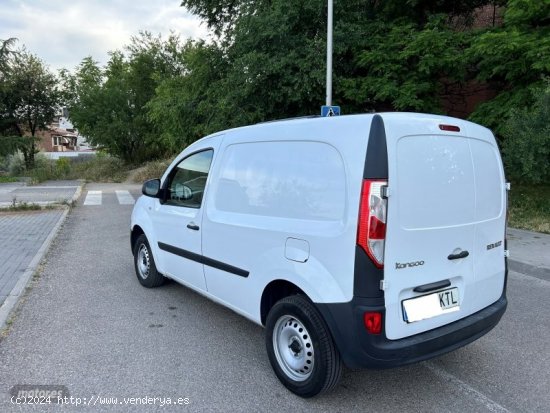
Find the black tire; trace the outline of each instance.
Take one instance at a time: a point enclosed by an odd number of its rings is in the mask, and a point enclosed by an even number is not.
[[[136,275],[141,285],[148,288],[152,288],[160,286],[165,283],[166,279],[163,275],[158,272],[155,263],[151,248],[145,235],[143,234],[138,237],[135,244],[133,252],[134,254],[134,264]]]
[[[309,398],[330,390],[338,384],[342,371],[342,362],[329,330],[322,316],[310,301],[305,296],[295,295],[281,299],[274,305],[267,316],[266,325],[266,344],[268,356],[275,373],[284,386],[292,392],[304,398]],[[313,352],[307,351],[313,347]]]

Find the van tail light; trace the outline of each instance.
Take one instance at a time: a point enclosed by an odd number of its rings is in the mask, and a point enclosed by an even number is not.
[[[357,240],[357,244],[366,252],[377,268],[383,268],[384,260],[384,251],[386,231],[387,199],[383,197],[382,192],[383,188],[387,186],[387,181],[379,180],[370,180],[368,179],[363,181],[360,205]]]
[[[382,314],[379,312],[365,312],[363,316],[364,325],[368,333],[377,335],[381,333],[382,327]]]

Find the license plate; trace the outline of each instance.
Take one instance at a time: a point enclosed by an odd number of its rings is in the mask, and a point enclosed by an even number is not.
[[[459,311],[459,292],[457,287],[430,294],[423,296],[405,300],[402,301],[404,322],[410,323],[430,318],[452,312]]]

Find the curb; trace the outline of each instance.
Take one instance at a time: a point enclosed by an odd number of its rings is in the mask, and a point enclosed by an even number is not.
[[[16,307],[25,289],[40,263],[47,253],[52,243],[55,239],[59,230],[64,222],[70,210],[69,208],[66,208],[56,224],[52,229],[40,248],[33,258],[27,269],[19,279],[17,283],[11,291],[4,302],[0,307],[0,331],[6,326],[6,322],[12,312]]]
[[[84,185],[85,185],[85,181],[79,181],[80,184],[75,192],[75,193],[71,199],[71,204],[75,205],[74,204],[79,198],[82,192]]]

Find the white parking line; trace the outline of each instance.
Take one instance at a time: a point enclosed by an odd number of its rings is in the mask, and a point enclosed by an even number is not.
[[[116,190],[116,195],[120,204],[123,205],[132,205],[136,202],[135,201],[131,194],[126,190]]]
[[[102,201],[102,191],[88,191],[88,193],[84,202],[84,205],[101,205]]]

